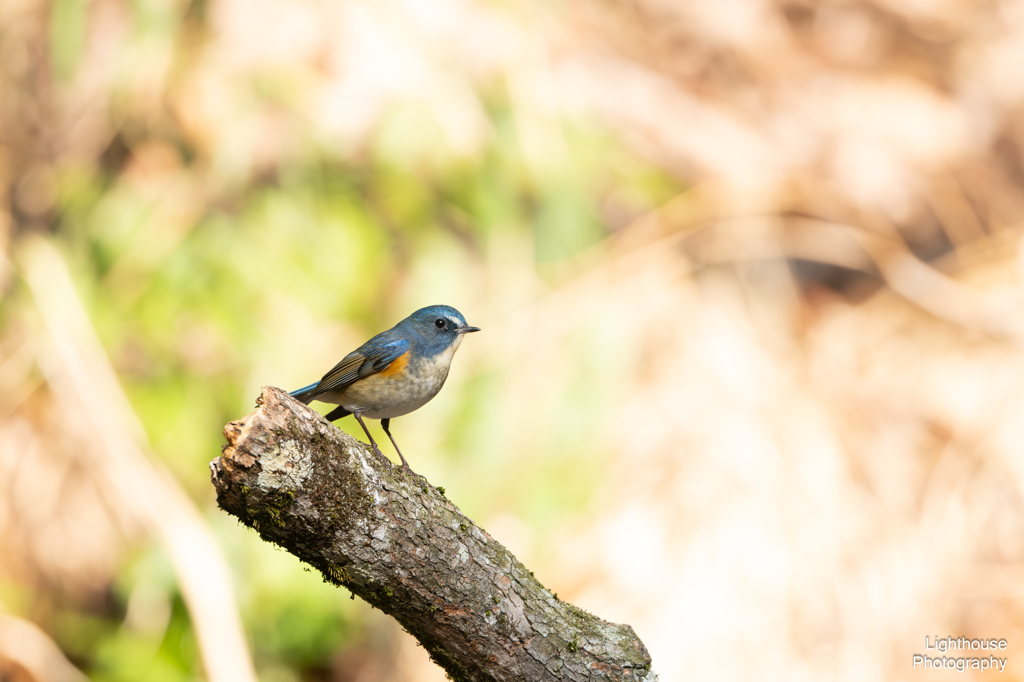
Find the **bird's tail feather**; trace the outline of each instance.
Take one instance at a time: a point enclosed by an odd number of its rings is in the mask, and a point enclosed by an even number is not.
[[[289,394],[305,404],[311,402],[314,397],[314,389],[320,384],[317,382],[291,392]]]

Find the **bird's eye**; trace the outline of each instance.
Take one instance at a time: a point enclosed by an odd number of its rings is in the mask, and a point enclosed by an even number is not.
[[[440,318],[435,321],[435,326],[440,329],[444,328],[446,323],[444,319]]]

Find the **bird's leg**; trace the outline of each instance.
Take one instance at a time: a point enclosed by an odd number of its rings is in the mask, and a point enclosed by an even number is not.
[[[361,412],[357,410],[352,412],[355,417],[362,427],[368,438],[372,447],[373,452],[378,456],[391,464],[390,460],[381,452],[369,431],[361,416]]]
[[[412,473],[412,471],[401,452],[389,428],[390,422],[390,418],[381,419],[381,425],[384,431],[388,436],[392,443],[402,462],[403,469]]]

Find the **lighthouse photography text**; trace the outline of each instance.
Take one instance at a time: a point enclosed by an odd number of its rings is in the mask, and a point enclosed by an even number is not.
[[[945,669],[961,671],[972,670],[993,670],[1001,672],[1005,669],[1008,658],[999,658],[994,654],[1007,650],[1007,639],[971,639],[963,637],[955,638],[948,636],[944,638],[925,636],[925,651],[937,651],[940,655],[932,657],[927,654],[913,654],[913,668],[917,670],[919,666],[926,669]],[[987,653],[987,656],[946,656],[947,652],[960,652]]]

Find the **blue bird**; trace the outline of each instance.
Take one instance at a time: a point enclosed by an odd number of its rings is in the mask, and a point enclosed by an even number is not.
[[[410,413],[430,401],[444,385],[454,354],[460,345],[464,334],[481,330],[468,325],[463,315],[452,306],[434,305],[417,310],[392,328],[377,335],[346,356],[318,382],[289,393],[306,405],[315,400],[340,406],[325,415],[330,422],[352,414],[363,428],[375,453],[384,458],[363,420],[363,416],[381,420],[382,429],[389,437],[400,457],[404,470],[411,470],[389,429],[391,419]]]

